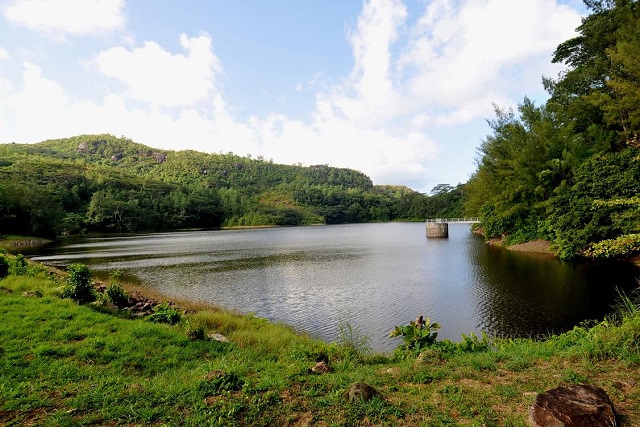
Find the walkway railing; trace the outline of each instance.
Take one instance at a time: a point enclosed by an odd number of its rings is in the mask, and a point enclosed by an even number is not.
[[[467,218],[437,218],[427,219],[426,222],[431,222],[452,223],[466,223],[470,224],[474,223],[478,223],[480,222],[478,217],[471,217]]]

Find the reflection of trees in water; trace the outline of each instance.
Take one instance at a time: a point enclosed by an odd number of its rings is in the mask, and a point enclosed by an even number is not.
[[[609,312],[617,297],[617,289],[628,291],[634,288],[638,269],[629,264],[617,263],[604,264],[584,263],[569,263],[536,254],[518,253],[486,245],[482,248],[474,247],[468,254],[475,278],[473,288],[477,304],[478,328],[496,336],[515,337],[538,337],[567,330],[585,320],[600,319]]]

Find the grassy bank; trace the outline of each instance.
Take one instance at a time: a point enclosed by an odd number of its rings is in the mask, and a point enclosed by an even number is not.
[[[41,266],[27,266],[0,281],[0,425],[72,425],[299,426],[526,426],[527,409],[538,393],[564,384],[585,382],[605,388],[617,408],[622,426],[640,425],[640,310],[627,299],[616,318],[588,327],[582,327],[542,342],[527,340],[493,341],[489,346],[470,338],[465,345],[429,345],[418,357],[395,358],[367,353],[360,343],[348,339],[338,344],[329,344],[300,335],[288,327],[208,307],[182,307],[180,322],[174,325],[152,323],[103,305],[81,305],[62,297],[64,281]],[[369,401],[348,402],[347,389],[355,382],[367,382],[382,394]],[[322,374],[309,372],[319,358],[328,360],[332,371]],[[225,335],[230,343],[219,342],[193,333],[197,330]]]

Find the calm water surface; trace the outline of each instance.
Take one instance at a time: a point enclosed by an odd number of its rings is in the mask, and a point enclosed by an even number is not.
[[[468,224],[449,224],[449,239],[427,239],[423,223],[389,223],[282,228],[184,232],[83,239],[47,249],[32,258],[48,264],[65,265],[77,262],[87,263],[96,272],[118,270],[135,277],[144,285],[169,295],[208,302],[285,323],[327,340],[339,339],[338,324],[347,322],[369,338],[372,349],[387,352],[399,344],[386,336],[395,325],[405,324],[421,313],[442,324],[439,337],[459,340],[461,333],[486,331],[491,334],[514,337],[535,336],[567,330],[586,319],[599,319],[608,312],[617,295],[616,288],[629,291],[636,287],[637,268],[627,264],[596,265],[568,263],[538,255],[515,253],[485,245],[482,239],[470,233]]]

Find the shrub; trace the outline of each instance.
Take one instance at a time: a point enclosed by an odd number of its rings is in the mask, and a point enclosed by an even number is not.
[[[63,298],[70,298],[79,303],[85,303],[95,301],[96,297],[92,283],[92,276],[88,267],[83,264],[72,264],[67,268],[68,272],[67,283],[63,291]]]
[[[403,342],[396,350],[395,354],[401,358],[408,356],[416,356],[424,349],[434,344],[437,338],[437,331],[441,326],[437,323],[431,323],[429,318],[423,319],[421,315],[416,321],[412,321],[406,326],[396,326],[394,330],[388,336],[392,338],[402,336]]]
[[[181,321],[181,317],[180,313],[176,308],[171,307],[169,303],[158,304],[154,309],[154,312],[148,318],[149,321],[156,323],[164,323],[173,325]]]
[[[0,279],[4,278],[4,277],[8,276],[9,272],[9,263],[6,258],[2,255],[0,255]]]
[[[593,243],[583,253],[588,257],[605,259],[623,256],[628,256],[640,252],[640,234],[628,234],[612,239],[603,240],[599,242]]]
[[[125,307],[128,303],[128,296],[124,289],[118,284],[110,284],[106,290],[106,294],[110,302],[117,306],[119,308]]]
[[[23,254],[17,254],[13,259],[13,261],[10,265],[9,273],[15,275],[26,275],[28,268],[28,263],[26,259]]]

